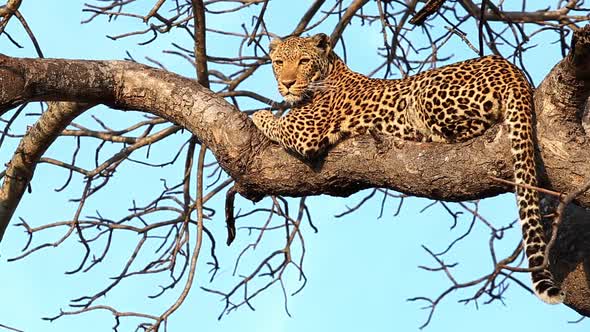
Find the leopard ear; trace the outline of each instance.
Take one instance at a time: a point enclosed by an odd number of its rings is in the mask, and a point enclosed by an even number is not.
[[[276,48],[282,41],[280,38],[275,38],[273,39],[272,39],[269,45],[269,48],[270,52],[274,51]]]
[[[308,38],[314,45],[320,49],[326,54],[328,54],[331,50],[331,44],[330,37],[323,33],[319,33],[315,35]]]

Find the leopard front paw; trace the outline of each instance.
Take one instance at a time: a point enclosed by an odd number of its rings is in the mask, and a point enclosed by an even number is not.
[[[254,123],[258,129],[264,132],[266,132],[265,128],[266,130],[269,126],[270,121],[272,121],[274,117],[272,113],[268,110],[261,110],[256,112],[252,115],[252,119]]]

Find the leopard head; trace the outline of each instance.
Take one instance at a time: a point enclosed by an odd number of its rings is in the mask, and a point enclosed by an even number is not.
[[[292,103],[297,103],[310,96],[314,89],[314,82],[319,82],[326,77],[329,71],[330,63],[330,55],[331,51],[330,40],[327,35],[322,33],[309,37],[289,37],[283,40],[279,39],[272,40],[270,44],[270,56],[275,77],[277,81],[279,91],[286,101]]]

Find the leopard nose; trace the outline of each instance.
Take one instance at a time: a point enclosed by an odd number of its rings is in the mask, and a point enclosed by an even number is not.
[[[282,80],[281,83],[288,89],[292,86],[293,86],[296,80],[294,79],[291,79],[287,80]]]

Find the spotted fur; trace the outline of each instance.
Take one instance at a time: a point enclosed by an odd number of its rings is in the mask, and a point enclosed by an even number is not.
[[[533,93],[531,87],[521,71],[508,61],[498,56],[488,56],[457,63],[398,80],[373,79],[352,71],[344,63],[330,48],[329,38],[322,33],[308,38],[292,37],[282,40],[274,40],[270,47],[270,55],[280,94],[294,106],[285,116],[276,119],[270,111],[257,111],[253,117],[254,123],[267,137],[306,158],[315,158],[343,137],[372,131],[406,140],[450,143],[464,141],[479,135],[494,124],[503,121],[507,123],[514,163],[514,179],[516,183],[535,186],[537,182],[533,136]],[[519,186],[515,189],[526,254],[531,268],[543,265],[546,242],[540,217],[538,192],[534,190]],[[535,293],[546,303],[561,303],[565,295],[556,284],[551,273],[544,269],[531,273]]]

